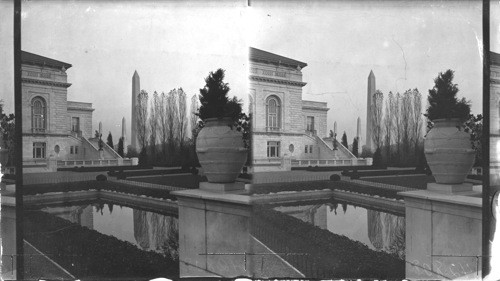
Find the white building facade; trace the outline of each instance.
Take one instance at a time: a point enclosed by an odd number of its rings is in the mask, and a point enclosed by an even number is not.
[[[250,47],[250,84],[249,95],[253,129],[252,135],[253,167],[254,172],[265,171],[290,170],[292,166],[350,165],[357,164],[355,156],[337,141],[335,151],[332,138],[327,138],[327,113],[329,109],[326,102],[307,101],[302,99],[302,89],[306,84],[302,79],[302,69],[308,65],[299,61]]]

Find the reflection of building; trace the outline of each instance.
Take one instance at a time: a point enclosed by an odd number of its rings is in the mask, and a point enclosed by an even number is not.
[[[88,228],[93,230],[93,207],[90,205],[86,206],[81,206],[59,207],[52,207],[42,210],[50,214],[80,225]]]
[[[287,215],[292,216],[305,222],[309,223],[322,229],[327,229],[327,211],[328,205],[324,204],[319,204],[315,205],[291,206],[286,206],[276,207],[275,210]]]
[[[490,180],[491,185],[500,186],[500,54],[490,52],[490,92]]]
[[[23,149],[23,164],[25,172],[41,172],[46,171],[48,158],[61,161],[68,160],[82,160],[115,159],[121,158],[116,152],[104,143],[103,152],[100,156],[98,141],[93,135],[92,126],[92,114],[94,110],[91,103],[68,101],[67,96],[67,89],[72,85],[67,80],[66,70],[73,66],[67,63],[23,51],[21,57],[22,77],[22,115]],[[74,165],[82,166],[90,164],[82,162]]]
[[[296,160],[303,160],[352,159],[356,157],[337,141],[337,150],[333,150],[332,140],[324,141],[327,134],[327,113],[329,109],[326,102],[307,101],[302,99],[302,87],[306,85],[302,80],[302,69],[308,65],[302,62],[250,47],[250,111],[253,115],[253,155],[254,161],[253,166],[255,171],[289,169],[286,159],[290,158],[292,163],[297,163]]]

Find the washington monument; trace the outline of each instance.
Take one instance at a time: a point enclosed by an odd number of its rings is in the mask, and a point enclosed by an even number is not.
[[[371,70],[369,75],[368,78],[367,101],[367,109],[366,130],[366,148],[370,151],[372,151],[372,105],[373,107],[372,102],[373,95],[376,91],[375,78],[373,71]]]
[[[137,72],[138,71],[135,71],[132,78],[132,107],[131,128],[131,147],[137,151],[138,147],[137,146],[137,112],[136,114],[137,106],[138,96],[140,92],[140,78]]]

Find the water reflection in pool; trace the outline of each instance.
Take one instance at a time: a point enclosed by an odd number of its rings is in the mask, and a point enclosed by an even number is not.
[[[113,236],[121,240],[127,241],[144,250],[150,250],[170,256],[175,259],[178,259],[178,219],[175,217],[157,213],[135,209],[128,207],[110,204],[91,204],[93,205],[54,207],[46,207],[41,210],[91,229],[93,229],[103,234]]]
[[[395,254],[404,260],[405,244],[405,217],[384,212],[358,207],[342,202],[333,202],[310,205],[286,206],[275,207],[274,209],[281,212],[312,224],[318,227],[339,235],[343,235],[353,240],[358,241],[366,245],[371,249]]]

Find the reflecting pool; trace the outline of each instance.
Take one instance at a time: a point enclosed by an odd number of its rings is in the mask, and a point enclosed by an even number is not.
[[[100,233],[118,238],[118,239],[132,243],[140,249],[148,251],[154,251],[178,260],[178,220],[176,217],[158,213],[136,209],[129,207],[111,204],[112,203],[94,203],[96,204],[85,205],[54,207],[45,207],[40,210],[96,231]]]
[[[397,255],[399,258],[404,259],[405,247],[405,218],[402,216],[381,211],[360,207],[343,202],[336,201],[334,202],[322,203],[311,205],[281,206],[273,208],[280,212],[294,217],[336,234],[345,236],[353,240],[361,242],[372,250],[381,251]]]

